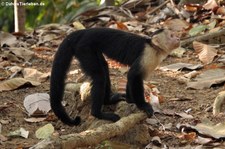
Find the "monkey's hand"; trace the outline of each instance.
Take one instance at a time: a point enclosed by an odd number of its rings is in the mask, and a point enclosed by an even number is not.
[[[138,107],[139,109],[144,111],[147,115],[149,117],[151,117],[154,113],[154,111],[151,105],[147,103],[143,103],[145,104],[138,105]]]

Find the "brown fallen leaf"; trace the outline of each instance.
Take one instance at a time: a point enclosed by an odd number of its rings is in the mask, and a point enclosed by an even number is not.
[[[199,59],[201,60],[203,64],[208,64],[212,62],[214,59],[216,55],[217,57],[217,50],[213,47],[209,45],[201,43],[201,42],[194,41],[193,43],[193,47],[198,55]]]
[[[196,139],[196,135],[197,136],[195,132],[191,132],[189,133],[184,133],[178,136],[179,138],[184,139],[188,141],[192,142]]]
[[[29,84],[33,86],[37,86],[41,84],[41,83],[35,81],[31,81],[23,78],[15,78],[8,80],[4,81],[1,83],[0,84],[0,92],[3,91],[8,91],[16,89],[26,84]]]
[[[175,31],[182,31],[186,29],[190,26],[190,24],[184,20],[178,19],[171,19],[173,20],[168,20],[164,22],[164,25],[170,29],[170,30]]]
[[[217,15],[225,15],[225,8],[223,7],[219,7],[216,12]]]

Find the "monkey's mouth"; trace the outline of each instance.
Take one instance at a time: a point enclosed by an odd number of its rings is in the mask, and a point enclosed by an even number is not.
[[[180,38],[176,36],[174,39],[174,49],[178,48],[180,45]]]

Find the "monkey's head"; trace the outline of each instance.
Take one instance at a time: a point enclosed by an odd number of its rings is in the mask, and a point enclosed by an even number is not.
[[[156,34],[152,36],[152,43],[162,49],[166,52],[169,53],[173,50],[179,47],[180,45],[180,40],[177,34],[167,29],[165,29]]]

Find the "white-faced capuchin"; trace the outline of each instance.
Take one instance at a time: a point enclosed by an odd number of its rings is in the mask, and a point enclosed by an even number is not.
[[[97,118],[112,121],[114,122],[120,120],[119,116],[113,113],[108,113],[102,112],[103,105],[116,103],[125,97],[128,103],[135,103],[137,107],[147,113],[148,116],[152,116],[154,112],[151,105],[145,101],[144,93],[143,80],[147,78],[158,65],[171,51],[179,46],[179,39],[172,31],[161,29],[153,33],[150,38],[144,37],[130,33],[118,30],[106,28],[93,28],[91,29],[87,29],[76,31],[67,36],[61,44],[56,53],[52,68],[50,84],[50,100],[52,109],[55,114],[62,122],[71,126],[79,124],[81,120],[78,115],[75,119],[71,119],[66,112],[61,102],[63,97],[64,90],[64,86],[66,75],[73,57],[75,57],[79,62],[84,73],[90,77],[92,81],[91,96],[92,99],[91,114]],[[126,95],[116,93],[112,94],[108,66],[103,54],[106,56],[119,62],[131,66],[127,75],[127,80]]]

